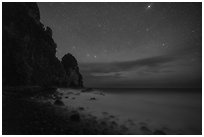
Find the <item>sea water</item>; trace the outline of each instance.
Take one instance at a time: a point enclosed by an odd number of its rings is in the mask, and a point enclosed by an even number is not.
[[[141,127],[147,128],[153,131],[156,130],[161,130],[168,134],[202,134],[202,93],[201,89],[143,89],[99,89],[105,94],[97,94],[101,92],[93,92],[83,93],[79,92],[78,94],[70,94],[70,89],[60,89],[64,91],[64,96],[63,100],[67,106],[78,107],[83,107],[87,112],[102,118],[110,116],[116,121],[120,124],[125,124],[131,131],[136,133],[140,132]],[[69,93],[69,99],[65,98]],[[76,93],[77,89],[73,92]]]

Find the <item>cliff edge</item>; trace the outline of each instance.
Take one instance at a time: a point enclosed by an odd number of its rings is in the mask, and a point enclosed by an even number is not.
[[[28,85],[51,86],[63,86],[70,87],[74,85],[74,87],[83,87],[82,81],[82,77],[78,70],[78,66],[73,66],[69,73],[67,69],[68,68],[64,68],[65,64],[62,64],[56,56],[56,48],[57,46],[52,37],[52,29],[43,25],[40,21],[40,14],[39,9],[36,3],[30,3],[22,2],[16,3],[8,2],[10,3],[3,2],[2,5],[2,68],[2,78],[3,86],[23,86]],[[75,80],[77,76],[80,79]],[[75,81],[73,85],[73,81]]]

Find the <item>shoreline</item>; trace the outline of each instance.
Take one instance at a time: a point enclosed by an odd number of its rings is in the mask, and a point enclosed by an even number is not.
[[[56,88],[28,87],[24,88],[23,87],[19,88],[13,88],[3,89],[3,125],[3,134],[21,134],[58,135],[56,134],[63,135],[122,135],[163,135],[168,134],[170,135],[189,134],[189,132],[186,132],[181,129],[172,129],[168,126],[162,127],[156,127],[147,121],[142,120],[140,116],[136,122],[128,118],[125,122],[121,122],[122,116],[118,117],[117,114],[113,113],[107,109],[108,106],[102,109],[100,103],[106,103],[103,101],[112,99],[108,93],[104,92],[100,89],[83,89],[61,88]],[[196,131],[191,134],[202,134],[198,131]],[[151,119],[158,123],[156,119]],[[99,115],[98,109],[101,110]],[[141,112],[139,110],[136,114]],[[95,108],[89,108],[92,106]],[[120,99],[125,99],[124,97]],[[89,107],[87,106],[92,105]]]
[[[33,90],[33,93],[23,94],[24,90],[19,91],[13,89],[8,92],[8,91],[3,90],[3,95],[2,99],[3,103],[2,111],[3,109],[2,120],[2,134],[5,135],[38,135],[98,135],[112,135],[129,134],[126,127],[124,126],[117,125],[117,123],[110,121],[106,121],[102,119],[98,119],[97,117],[81,112],[84,110],[79,110],[76,108],[66,107],[63,105],[55,104],[55,105],[49,102],[45,101],[46,102],[38,101],[40,100],[52,97],[53,95],[57,96],[57,93],[53,92],[47,92],[42,93],[40,92],[36,95],[37,90]],[[35,96],[33,99],[33,94]]]

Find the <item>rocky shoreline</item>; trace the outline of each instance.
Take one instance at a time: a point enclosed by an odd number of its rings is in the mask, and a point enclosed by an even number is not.
[[[3,108],[2,106],[3,112],[3,117],[2,134],[5,135],[55,135],[87,135],[112,135],[129,134],[127,128],[112,121],[103,120],[89,114],[84,113],[82,108],[71,108],[65,107],[57,96],[58,96],[55,90],[50,90],[38,91],[34,88],[32,88],[33,92],[26,92],[29,94],[23,94],[29,89],[30,88],[26,88],[27,90],[19,89],[14,90],[8,89],[3,90]],[[44,100],[52,97],[55,96],[56,98],[54,103],[39,101],[40,98]]]

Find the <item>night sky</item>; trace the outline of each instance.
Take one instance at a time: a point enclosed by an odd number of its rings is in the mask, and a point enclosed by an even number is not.
[[[53,37],[57,45],[57,57],[60,59],[68,52],[73,54],[78,60],[80,71],[83,76],[85,87],[106,87],[153,88],[176,87],[186,88],[191,87],[201,87],[202,83],[202,3],[134,3],[38,3],[41,15],[41,21],[43,24],[51,27],[53,31]]]

